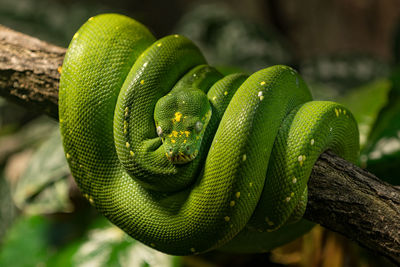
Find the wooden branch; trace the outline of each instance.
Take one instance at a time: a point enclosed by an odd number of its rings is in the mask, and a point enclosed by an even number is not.
[[[308,203],[305,216],[308,220],[318,223],[329,229],[340,233],[357,242],[361,245],[386,256],[400,265],[400,187],[393,186],[379,179],[374,175],[350,163],[328,151],[322,154],[314,166],[308,185],[309,186]]]
[[[33,111],[45,113],[54,118],[58,118],[58,87],[60,75],[58,71],[62,64],[66,49],[46,43],[37,39],[11,30],[0,25],[0,95],[10,100],[28,108]]]
[[[309,200],[305,216],[308,219],[334,231],[339,232],[362,245],[387,257],[396,263],[400,265],[400,189],[390,185],[380,180],[373,175],[326,151],[315,164],[309,183]],[[66,50],[31,37],[0,26],[0,95],[29,108],[33,110],[43,112],[54,118],[58,117],[58,90],[59,70]]]

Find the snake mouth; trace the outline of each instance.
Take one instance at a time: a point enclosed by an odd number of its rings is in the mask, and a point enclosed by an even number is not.
[[[175,164],[184,164],[189,162],[193,160],[194,160],[197,155],[197,153],[195,153],[188,155],[181,153],[179,153],[179,154],[171,156],[167,155],[168,160]]]

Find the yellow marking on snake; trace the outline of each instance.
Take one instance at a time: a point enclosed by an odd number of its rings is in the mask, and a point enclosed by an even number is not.
[[[172,120],[173,123],[178,122],[180,122],[182,117],[182,113],[178,111],[179,112],[177,112],[173,115],[175,116]]]

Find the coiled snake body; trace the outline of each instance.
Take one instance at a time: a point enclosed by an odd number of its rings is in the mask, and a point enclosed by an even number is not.
[[[106,14],[89,19],[74,36],[64,60],[61,77],[59,98],[60,124],[64,147],[70,168],[84,196],[107,218],[137,240],[166,253],[182,255],[199,253],[218,248],[251,252],[268,250],[301,235],[313,225],[302,219],[307,199],[307,181],[314,163],[324,150],[329,149],[349,160],[355,161],[358,153],[358,130],[353,117],[347,109],[337,103],[322,101],[311,101],[311,96],[302,78],[291,67],[275,66],[258,71],[250,76],[239,73],[224,76],[215,69],[209,66],[196,46],[182,35],[171,35],[157,41],[143,25],[122,15]]]

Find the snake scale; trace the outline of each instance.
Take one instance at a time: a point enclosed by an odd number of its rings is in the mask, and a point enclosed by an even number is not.
[[[309,230],[314,225],[302,218],[307,203],[307,182],[313,165],[323,151],[330,149],[349,161],[356,161],[359,146],[357,125],[349,110],[337,103],[325,101],[313,101],[306,84],[295,70],[287,66],[272,66],[250,75],[239,73],[224,75],[209,65],[197,47],[188,39],[180,35],[172,35],[156,40],[146,27],[131,18],[116,14],[102,14],[89,19],[74,36],[67,51],[62,68],[59,96],[59,119],[65,154],[72,173],[84,196],[108,219],[134,238],[156,249],[170,254],[183,255],[202,253],[216,248],[234,251],[249,252],[266,251],[290,241]]]

